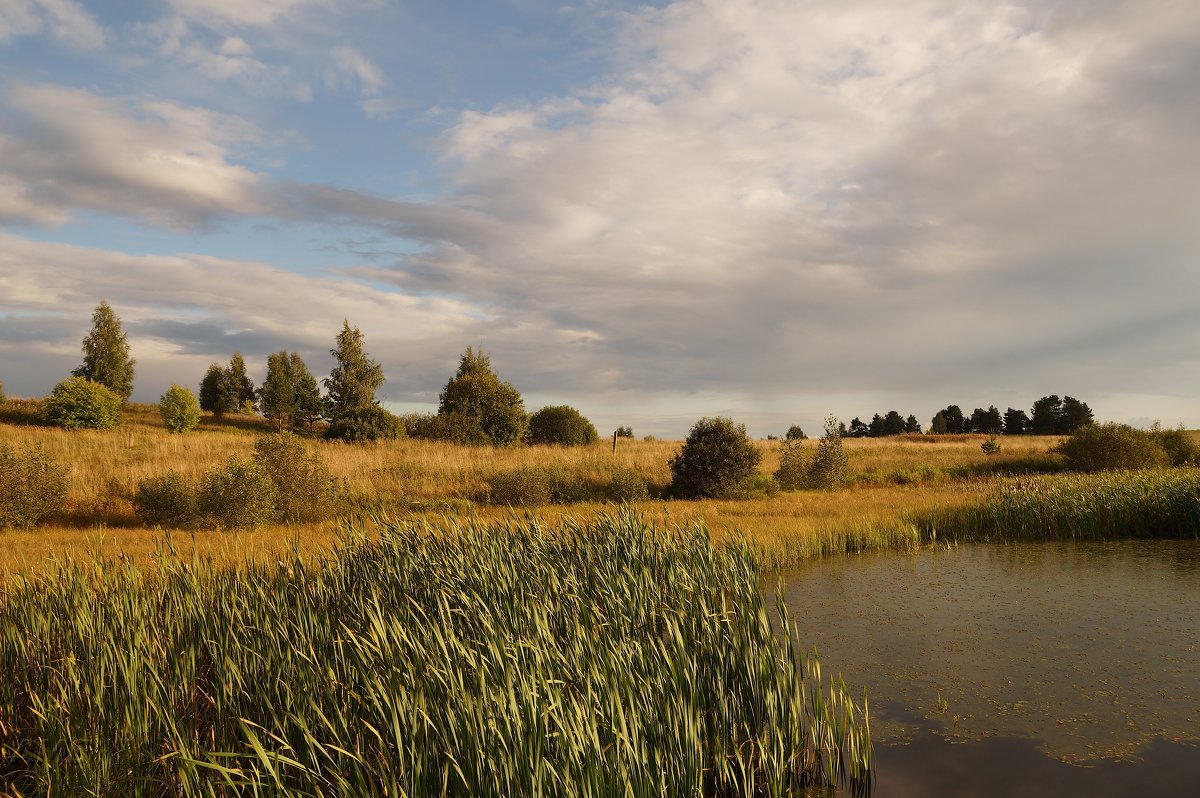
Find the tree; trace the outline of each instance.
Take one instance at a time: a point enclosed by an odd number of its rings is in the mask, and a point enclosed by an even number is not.
[[[620,426],[614,431],[617,438],[627,438],[631,439],[634,437],[632,429],[630,426]]]
[[[196,396],[187,388],[174,384],[162,395],[159,401],[159,410],[166,429],[172,433],[184,433],[193,429],[197,426],[200,418],[200,409]]]
[[[786,438],[781,445],[780,456],[780,463],[774,474],[774,478],[779,487],[785,490],[794,490],[804,487],[808,481],[809,464],[807,460],[801,438]]]
[[[945,424],[945,432],[948,434],[960,434],[969,432],[969,424],[959,406],[953,404],[941,411]]]
[[[317,383],[298,353],[281,351],[268,356],[266,377],[259,395],[260,406],[265,416],[276,422],[277,430],[282,431],[285,425],[290,427],[318,417],[322,409]]]
[[[109,388],[124,402],[132,393],[135,361],[129,357],[129,346],[119,318],[107,303],[102,301],[95,309],[92,315],[92,330],[82,341],[83,363],[72,372],[73,376],[84,378]]]
[[[1062,402],[1057,395],[1050,395],[1036,400],[1031,409],[1028,428],[1030,433],[1037,435],[1050,435],[1058,433],[1062,425]]]
[[[895,410],[887,412],[883,419],[882,426],[883,434],[886,436],[898,435],[903,434],[906,430],[905,419]]]
[[[810,466],[808,483],[811,488],[830,490],[838,488],[846,481],[848,474],[848,460],[843,447],[838,420],[831,416],[825,419],[824,433],[818,444],[817,450]]]
[[[1086,425],[1077,430],[1057,448],[1064,456],[1070,469],[1083,471],[1095,471],[1162,467],[1170,464],[1170,457],[1152,431],[1137,430],[1128,425],[1110,423],[1101,425]]]
[[[791,425],[787,431],[785,439],[790,441],[805,440],[807,437],[799,425]]]
[[[694,424],[682,448],[669,462],[672,475],[671,489],[673,494],[682,498],[717,498],[732,494],[752,476],[761,460],[762,454],[748,438],[744,424],[736,424],[728,417],[704,417]]]
[[[598,432],[592,423],[569,405],[544,407],[530,416],[527,436],[530,443],[547,445],[582,446],[596,443],[599,439]]]
[[[254,412],[256,393],[253,382],[247,377],[245,362],[240,352],[235,351],[232,356],[223,385],[226,405],[231,408],[232,412],[245,413],[250,413]]]
[[[1003,421],[999,410],[993,405],[986,410],[977,407],[973,412],[969,423],[972,432],[994,435],[1000,434],[1003,427]]]
[[[849,428],[848,436],[854,438],[868,437],[870,434],[869,426],[856,417],[851,422]]]
[[[121,397],[105,385],[81,377],[75,376],[58,383],[45,401],[44,412],[51,422],[66,429],[112,429],[120,425]]]
[[[915,415],[910,414],[905,421],[905,425],[904,432],[910,434],[921,434],[922,430],[921,426]]]
[[[930,434],[948,434],[948,423],[944,411],[938,411],[931,420]]]
[[[210,412],[219,417],[235,409],[227,404],[229,393],[225,386],[228,379],[228,371],[217,363],[211,363],[200,384],[199,391],[199,404],[202,411]]]
[[[491,367],[490,360],[482,351],[476,352],[469,346],[462,356],[456,373],[447,383],[440,395],[439,414],[460,413],[475,420],[480,429],[493,445],[506,446],[514,444],[523,437],[528,423],[520,393],[510,383],[501,381]]]
[[[1003,434],[1008,435],[1017,435],[1026,434],[1029,423],[1029,418],[1025,411],[1016,409],[1010,407],[1006,410],[1003,420]]]
[[[876,412],[873,416],[871,421],[868,426],[868,435],[871,437],[881,437],[885,435],[884,426],[884,418]]]
[[[363,336],[358,327],[351,328],[345,319],[343,328],[336,338],[336,347],[330,351],[337,363],[324,382],[329,398],[328,416],[332,420],[347,412],[376,404],[375,393],[385,380],[381,365],[368,357],[363,347]]]
[[[1070,434],[1082,427],[1093,422],[1093,414],[1088,405],[1070,396],[1064,396],[1062,402],[1059,429],[1059,434]]]

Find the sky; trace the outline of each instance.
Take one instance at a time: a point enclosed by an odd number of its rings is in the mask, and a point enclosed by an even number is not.
[[[700,416],[729,415],[760,438],[798,423],[812,435],[828,413],[847,420],[895,409],[925,423],[944,406],[1026,408],[1044,394],[1070,395],[1088,402],[1100,421],[1200,425],[1200,4],[1192,0],[839,0],[678,0],[671,2],[508,0],[0,0],[0,380],[9,396],[42,396],[79,364],[92,309],[105,299],[122,319],[137,365],[134,400],[154,402],[172,382],[196,387],[207,366],[241,350],[257,382],[272,351],[296,351],[322,377],[343,319],[358,327],[389,380],[379,394],[394,411],[431,410],[465,347],[481,345],[528,405],[572,404],[605,431],[627,424],[637,433],[681,438]]]

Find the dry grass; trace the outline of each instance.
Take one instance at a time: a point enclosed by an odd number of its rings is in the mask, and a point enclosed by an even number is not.
[[[130,500],[139,481],[173,469],[193,478],[232,456],[250,456],[257,435],[270,430],[263,420],[241,417],[218,420],[205,416],[196,432],[172,436],[164,430],[155,405],[131,405],[118,431],[68,431],[32,424],[31,406],[13,402],[0,416],[0,443],[41,446],[55,459],[69,465],[68,513],[55,523],[31,530],[0,532],[0,571],[25,570],[54,557],[91,555],[148,557],[168,536],[181,551],[219,558],[274,558],[296,543],[304,550],[327,548],[336,538],[336,524],[274,526],[243,532],[162,533],[139,525]],[[846,440],[853,486],[837,493],[803,491],[744,501],[646,501],[638,509],[651,518],[673,522],[703,521],[719,536],[735,530],[762,541],[801,537],[851,525],[887,524],[912,511],[958,506],[969,501],[990,473],[1052,463],[1048,451],[1058,440],[1051,438],[1002,439],[1003,453],[988,458],[979,448],[985,436],[904,437],[881,440]],[[345,479],[360,507],[379,507],[387,513],[420,512],[497,518],[512,511],[479,503],[492,476],[528,465],[557,466],[584,480],[602,482],[615,464],[631,468],[645,478],[654,496],[670,482],[668,459],[679,449],[680,442],[620,440],[614,454],[609,441],[583,448],[529,447],[493,449],[414,440],[367,445],[329,444],[310,438],[305,444],[320,454],[335,476]],[[598,504],[538,507],[537,516],[589,518],[605,508]],[[770,474],[778,466],[778,441],[760,441],[765,456],[759,470]]]

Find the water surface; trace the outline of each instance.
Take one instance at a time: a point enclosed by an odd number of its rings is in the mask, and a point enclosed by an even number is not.
[[[803,643],[818,650],[824,671],[840,672],[849,686],[868,692],[879,769],[874,798],[932,794],[981,795],[1159,795],[1200,794],[1200,540],[976,545],[911,554],[879,553],[818,560],[782,575],[783,595],[799,626]]]

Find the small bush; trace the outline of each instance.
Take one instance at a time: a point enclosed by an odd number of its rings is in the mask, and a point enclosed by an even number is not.
[[[55,462],[40,448],[18,450],[5,444],[0,444],[0,527],[32,527],[44,518],[62,511],[65,505],[67,494],[66,469]]]
[[[366,405],[348,411],[334,418],[324,434],[325,440],[340,440],[353,443],[381,440],[394,440],[405,436],[405,429],[399,418],[378,405]]]
[[[201,413],[199,403],[196,397],[189,389],[173,383],[159,400],[159,411],[165,427],[171,433],[185,433],[197,427]]]
[[[292,432],[270,434],[259,438],[255,444],[255,463],[264,469],[275,488],[275,514],[278,519],[291,523],[315,522],[334,516],[340,508],[344,493],[316,453],[308,454],[300,440]]]
[[[774,474],[774,478],[779,488],[786,490],[795,490],[805,487],[808,481],[809,473],[808,460],[801,442],[802,438],[787,437],[781,445],[780,465]]]
[[[491,441],[481,427],[477,418],[465,413],[448,412],[444,413],[418,413],[408,414],[401,418],[408,437],[420,439],[445,441],[462,445],[489,445]]]
[[[199,494],[199,510],[202,515],[211,519],[219,526],[226,528],[249,528],[261,525],[275,519],[276,490],[266,469],[258,463],[233,457],[223,465],[211,468],[203,476]]]
[[[567,405],[544,407],[530,416],[526,439],[532,444],[571,446],[584,446],[596,443],[599,439],[598,432],[592,423],[575,409]]]
[[[634,436],[631,426],[619,426],[615,432],[616,437],[632,439]]]
[[[761,453],[748,438],[743,424],[735,424],[729,417],[701,418],[693,427],[681,450],[668,462],[672,473],[671,493],[682,498],[718,498],[732,495],[755,471],[761,459]]]
[[[984,454],[989,456],[1001,453],[1002,446],[998,441],[997,434],[992,434],[987,440],[981,443],[980,447]]]
[[[842,486],[847,480],[849,468],[848,459],[843,448],[842,437],[837,419],[831,416],[825,419],[824,434],[820,440],[813,460],[809,469],[808,485],[812,488],[823,490],[833,490]]]
[[[1139,430],[1125,424],[1107,423],[1102,425],[1088,424],[1078,429],[1059,445],[1058,450],[1065,458],[1070,469],[1080,471],[1096,471],[1160,467],[1170,465],[1170,459],[1154,432]]]
[[[138,518],[146,525],[179,528],[186,527],[195,523],[198,515],[198,499],[196,487],[177,472],[172,471],[139,482],[133,498],[133,504]]]
[[[48,420],[60,427],[67,429],[112,429],[120,425],[121,397],[105,386],[81,377],[71,377],[57,384],[43,406]]]
[[[1151,431],[1155,439],[1166,454],[1170,465],[1174,467],[1193,466],[1200,465],[1200,445],[1188,432],[1181,428],[1164,430],[1156,427]]]
[[[790,441],[803,440],[808,438],[799,425],[791,425],[785,435],[785,439]]]
[[[608,496],[612,501],[621,502],[633,502],[645,500],[650,496],[646,480],[637,472],[629,467],[618,466],[613,469],[608,487]]]
[[[493,476],[489,481],[489,500],[492,504],[515,507],[530,507],[550,504],[552,500],[552,480],[548,469],[537,467],[526,467]]]

